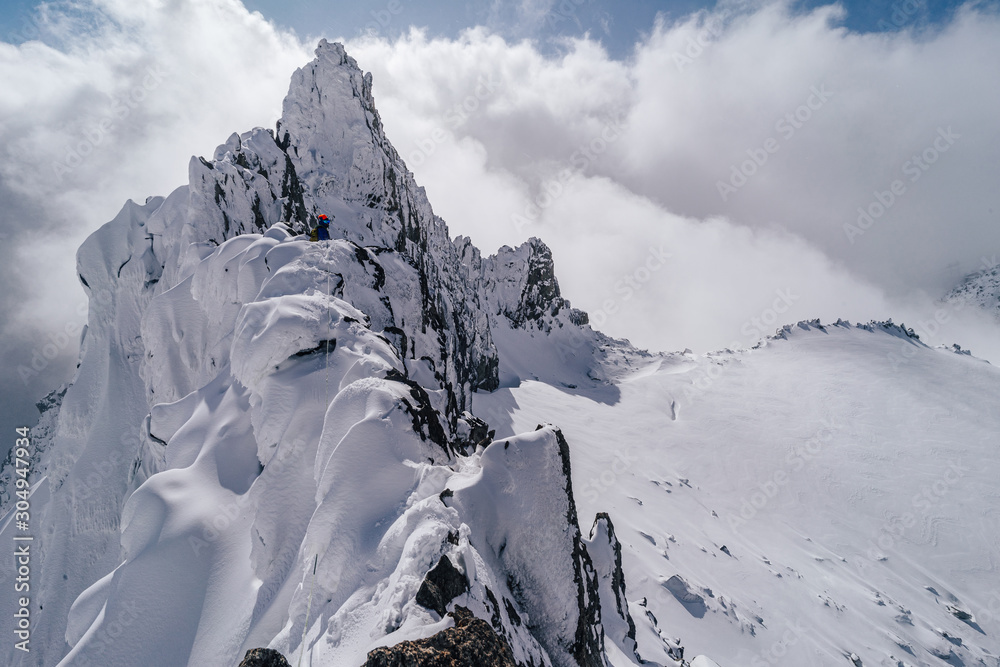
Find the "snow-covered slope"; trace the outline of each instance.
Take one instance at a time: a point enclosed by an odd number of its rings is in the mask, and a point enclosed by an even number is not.
[[[683,664],[726,665],[997,664],[1000,603],[996,435],[1000,372],[975,358],[927,348],[897,327],[801,324],[747,354],[648,354],[594,331],[560,294],[551,253],[537,238],[484,259],[468,238],[453,239],[386,138],[372,100],[371,81],[338,44],[320,43],[315,61],[295,73],[277,129],[234,134],[210,159],[192,159],[189,185],[140,205],[131,202],[80,248],[77,268],[92,305],[74,382],[47,399],[32,458],[31,654],[0,648],[0,663],[15,665],[237,665],[248,648],[267,645],[309,665],[362,665],[369,650],[433,635],[454,623],[444,612],[459,604],[491,625],[521,665]],[[320,211],[334,217],[331,242],[309,243],[302,233]],[[8,488],[0,495],[0,535],[6,544],[18,532]],[[16,600],[0,595],[0,632],[12,638]],[[0,565],[0,587],[11,591],[16,572],[9,558]]]
[[[525,429],[543,415],[559,423],[574,448],[573,481],[581,517],[605,510],[614,518],[635,619],[640,615],[636,602],[643,598],[664,629],[692,651],[710,654],[720,665],[908,665],[1000,665],[1000,410],[1000,371],[982,360],[926,346],[894,326],[801,323],[749,353],[668,358],[620,382],[621,400],[609,406],[537,381],[475,397],[475,412],[496,426],[498,437]]]

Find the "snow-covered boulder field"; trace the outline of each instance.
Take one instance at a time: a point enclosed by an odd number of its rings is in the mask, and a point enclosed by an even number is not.
[[[32,450],[31,653],[3,645],[2,664],[123,667],[239,664],[249,650],[266,647],[312,667],[380,665],[431,653],[523,666],[1000,665],[1000,456],[1000,371],[971,356],[928,347],[890,323],[787,326],[752,350],[708,355],[649,353],[595,331],[560,293],[552,253],[538,238],[484,258],[467,237],[452,238],[384,133],[367,76],[339,45],[323,41],[313,61],[295,73],[277,127],[232,135],[210,159],[192,158],[188,185],[139,205],[132,202],[80,247],[77,272],[92,302],[76,377],[44,400]],[[7,545],[17,533],[11,468],[0,471],[0,535]],[[0,632],[14,638],[17,598],[0,595]],[[320,212],[333,218],[330,241],[308,242],[308,227]],[[18,572],[9,557],[0,563],[0,588],[13,591]]]

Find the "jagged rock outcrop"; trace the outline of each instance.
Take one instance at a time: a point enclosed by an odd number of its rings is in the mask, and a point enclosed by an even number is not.
[[[193,159],[190,166],[189,206],[204,213],[197,232],[184,230],[183,240],[217,245],[226,239],[250,232],[260,233],[282,219],[289,222],[294,232],[304,231],[319,212],[332,214],[331,235],[370,249],[360,252],[377,268],[384,253],[396,254],[416,270],[415,288],[419,296],[419,309],[412,313],[391,312],[382,325],[393,336],[406,363],[426,361],[432,374],[453,399],[444,414],[452,431],[461,412],[469,407],[470,391],[498,387],[498,358],[490,330],[501,315],[513,328],[551,329],[551,318],[565,310],[567,319],[578,325],[587,324],[586,314],[572,308],[560,295],[550,249],[535,238],[514,249],[503,247],[496,256],[482,259],[467,238],[450,240],[446,224],[433,213],[425,195],[386,137],[371,94],[371,74],[364,74],[340,44],[321,43],[317,50],[317,60],[295,73],[276,132],[260,129],[232,137],[215,152],[214,160]],[[171,232],[151,226],[151,247],[157,258],[168,254]],[[167,287],[177,282],[167,270]]]
[[[572,556],[574,571],[574,581],[577,586],[577,602],[578,618],[574,642],[568,649],[581,667],[604,667],[604,632],[602,624],[601,605],[597,574],[583,540],[579,527],[579,521],[573,494],[569,446],[561,431],[555,430],[565,478],[565,490],[568,500],[566,518],[573,540]]]
[[[597,513],[586,544],[597,574],[602,614],[602,625],[607,639],[615,643],[627,655],[632,655],[641,661],[636,640],[636,627],[630,612],[627,598],[625,577],[622,565],[621,545],[615,533],[614,525],[608,513]]]
[[[550,426],[541,426],[533,433],[491,443],[482,455],[482,474],[475,484],[457,489],[445,502],[475,522],[474,544],[480,553],[492,553],[497,571],[506,573],[503,589],[504,609],[496,602],[496,586],[484,596],[491,602],[482,615],[497,615],[498,624],[505,628],[524,627],[533,635],[556,667],[603,666],[604,641],[597,576],[580,532],[572,488],[569,446],[560,430]],[[508,610],[508,596],[518,611],[512,615]]]
[[[506,667],[517,667],[510,649],[503,637],[497,635],[488,623],[475,617],[467,608],[457,606],[454,611],[447,614],[455,620],[455,627],[446,629],[424,640],[402,642],[392,647],[376,649],[370,652],[363,667],[471,667],[475,666]]]
[[[468,591],[469,585],[466,576],[453,565],[450,559],[446,555],[442,555],[438,563],[425,577],[418,591],[415,599],[417,603],[424,607],[436,611],[442,618],[446,613],[446,605],[458,596]]]
[[[26,449],[28,453],[28,466],[24,478],[34,481],[44,476],[48,467],[44,464],[45,454],[52,442],[52,438],[55,432],[60,406],[68,388],[64,385],[48,394],[36,403],[39,414],[39,421],[29,432],[29,445]],[[5,459],[0,465],[0,517],[4,516],[11,508],[16,498],[15,493],[17,489],[16,479],[19,477],[15,460],[18,448],[10,448]]]
[[[548,331],[555,325],[554,319],[563,311],[566,320],[580,326],[588,323],[587,313],[572,308],[569,302],[561,296],[551,251],[540,239],[533,237],[515,248],[503,245],[494,256],[483,258],[467,237],[460,237],[455,240],[463,261],[473,275],[483,275],[479,299],[490,316],[491,323],[494,327],[499,323],[517,329]]]
[[[249,649],[238,667],[290,667],[289,663],[281,653],[272,649],[264,648]]]
[[[491,442],[495,434],[495,430],[491,429],[488,423],[466,411],[462,415],[459,419],[458,427],[456,435],[457,439],[456,444],[466,452],[472,451],[478,446],[486,446]]]

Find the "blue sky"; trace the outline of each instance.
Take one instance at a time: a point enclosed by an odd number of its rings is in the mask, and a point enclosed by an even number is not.
[[[717,3],[692,0],[630,0],[626,2],[611,0],[522,0],[518,2],[443,0],[420,2],[413,0],[380,0],[376,2],[325,1],[247,0],[243,4],[250,10],[257,11],[280,27],[294,30],[301,38],[323,35],[350,38],[375,30],[382,36],[395,37],[413,26],[427,29],[429,35],[453,38],[468,27],[484,26],[508,39],[533,38],[546,49],[555,49],[558,37],[589,35],[601,41],[612,57],[625,58],[631,53],[636,42],[651,31],[658,14],[672,22],[701,9],[714,9]],[[848,0],[840,3],[847,12],[841,25],[854,32],[881,32],[905,29],[933,29],[948,21],[961,3],[953,0]],[[0,3],[0,34],[7,42],[18,43],[33,36],[33,12],[40,3],[30,0],[6,0]],[[833,3],[821,0],[797,0],[791,4],[796,11],[802,12]],[[737,2],[721,3],[733,6],[754,4]]]
[[[676,20],[700,9],[713,9],[717,3],[692,0],[629,0],[624,2],[613,0],[577,0],[505,2],[446,0],[431,3],[397,0],[395,12],[388,12],[391,2],[306,2],[290,3],[279,0],[248,0],[245,5],[285,27],[294,29],[302,36],[314,34],[319,30],[350,37],[374,28],[392,38],[412,25],[427,28],[431,36],[454,37],[465,28],[481,24],[510,39],[529,37],[545,42],[559,36],[580,36],[586,33],[600,40],[614,57],[626,57],[643,34],[649,34],[658,13],[668,20]],[[848,13],[842,25],[853,31],[866,32],[932,27],[948,20],[960,2],[925,0],[851,0],[841,3]],[[832,3],[819,0],[800,0],[792,5],[801,12]]]

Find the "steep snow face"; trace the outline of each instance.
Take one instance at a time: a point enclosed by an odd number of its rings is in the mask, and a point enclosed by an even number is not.
[[[150,413],[133,419],[142,436],[138,452],[117,482],[129,490],[119,515],[108,508],[99,516],[120,531],[120,551],[107,548],[105,558],[118,560],[107,572],[90,573],[90,586],[68,597],[43,569],[42,596],[51,610],[71,602],[64,619],[66,656],[47,646],[46,663],[130,665],[229,664],[251,647],[264,644],[326,664],[360,664],[374,647],[425,636],[446,626],[437,614],[415,602],[424,575],[444,556],[457,564],[467,591],[449,602],[470,608],[505,637],[520,665],[604,665],[604,651],[598,579],[580,532],[571,485],[569,445],[558,430],[548,426],[472,451],[448,434],[441,421],[451,397],[425,365],[403,363],[403,339],[385,334],[393,315],[419,309],[421,297],[415,268],[390,249],[375,253],[344,240],[313,244],[294,237],[279,223],[265,233],[235,236],[202,259],[182,282],[149,298],[138,326],[144,350],[137,367]],[[45,525],[72,531],[75,505],[62,484],[45,506]]]
[[[140,314],[152,295],[146,286],[155,284],[161,269],[145,239],[143,225],[164,201],[156,197],[143,206],[129,202],[115,219],[96,232],[78,253],[81,281],[90,295],[91,305],[76,377],[62,399],[50,441],[44,432],[36,433],[35,449],[45,451],[35,471],[31,507],[35,540],[31,571],[32,601],[38,605],[32,624],[32,652],[27,655],[8,647],[0,660],[8,664],[54,664],[66,651],[66,618],[71,602],[91,584],[120,564],[121,508],[130,491],[129,478],[139,445],[139,426],[149,409],[139,371],[144,355],[140,331]],[[13,599],[4,598],[2,629],[12,635]],[[13,590],[13,559],[4,559],[2,581]],[[5,541],[13,530],[13,522],[3,525]]]
[[[506,581],[522,611],[521,619],[545,648],[555,666],[603,666],[604,643],[597,578],[591,559],[582,541],[571,486],[569,448],[561,432],[539,426],[535,432],[491,445],[482,455],[482,470],[473,484],[454,490],[454,498],[449,504],[475,517],[474,525],[483,530],[482,552],[494,554],[497,562],[491,569],[508,573]],[[515,516],[537,522],[533,530],[524,531],[511,521]]]

